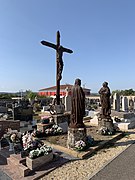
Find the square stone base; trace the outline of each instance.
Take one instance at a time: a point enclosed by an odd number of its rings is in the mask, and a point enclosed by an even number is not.
[[[75,147],[75,143],[80,140],[84,141],[85,143],[86,141],[86,136],[87,138],[86,132],[86,128],[68,128],[68,132],[67,147],[70,148],[74,148]]]
[[[54,119],[54,123],[58,125],[63,129],[63,133],[66,133],[68,130],[68,125],[70,121],[70,114],[58,114],[56,115],[52,115],[53,119]]]
[[[62,129],[63,131],[63,133],[67,133],[68,129],[68,122],[65,122],[58,124]]]
[[[62,122],[67,122],[69,125],[70,118],[70,114],[59,114],[55,115],[52,115],[53,119],[54,119],[54,123],[57,124],[64,123]]]

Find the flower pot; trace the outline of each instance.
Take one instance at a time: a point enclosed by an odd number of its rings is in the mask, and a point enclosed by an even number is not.
[[[26,163],[27,167],[31,170],[34,170],[39,168],[45,164],[51,161],[52,161],[53,157],[53,152],[51,152],[47,155],[41,156],[37,158],[33,159],[31,159],[28,157],[26,157]]]
[[[14,144],[9,142],[9,151],[14,151]]]

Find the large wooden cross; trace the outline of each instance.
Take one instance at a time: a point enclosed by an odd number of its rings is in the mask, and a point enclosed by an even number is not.
[[[62,58],[63,52],[72,53],[73,53],[73,51],[69,49],[65,48],[60,45],[60,33],[58,30],[57,33],[56,45],[52,43],[45,41],[41,41],[41,44],[52,48],[56,50],[56,104],[59,105],[60,105],[60,81],[62,78],[63,62]]]

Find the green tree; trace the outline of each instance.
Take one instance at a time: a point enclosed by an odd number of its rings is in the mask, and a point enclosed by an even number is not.
[[[25,94],[25,98],[28,99],[32,100],[36,98],[34,97],[37,97],[39,95],[35,92],[30,91],[32,90],[26,90]]]
[[[114,90],[113,92],[112,90],[112,95],[114,95],[116,93],[121,95],[121,90]]]
[[[120,90],[116,90],[112,92],[112,96],[114,93],[118,93],[119,95],[128,96],[135,95],[135,91],[131,88],[132,89]]]

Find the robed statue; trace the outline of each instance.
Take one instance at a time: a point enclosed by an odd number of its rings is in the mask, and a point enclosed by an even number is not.
[[[109,119],[110,118],[111,110],[110,95],[111,97],[110,88],[108,87],[108,83],[106,82],[104,82],[102,87],[99,91],[100,96],[101,108],[101,113],[100,111],[101,118],[105,118]]]
[[[85,115],[85,95],[83,90],[81,86],[81,80],[76,78],[75,83],[71,90],[71,121],[69,125],[70,128],[84,128],[85,126],[83,122],[83,118]]]

